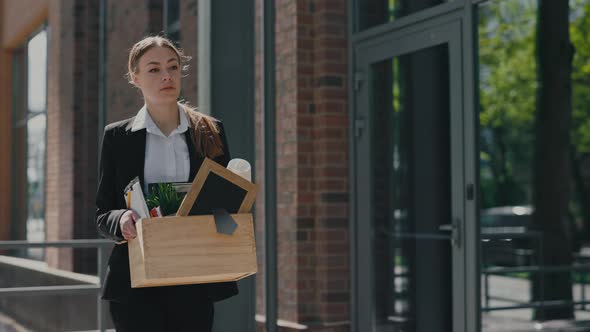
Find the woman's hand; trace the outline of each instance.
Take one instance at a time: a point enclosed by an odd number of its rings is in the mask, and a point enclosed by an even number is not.
[[[130,240],[136,238],[137,234],[135,224],[140,218],[136,212],[132,210],[127,210],[121,217],[119,224],[121,229],[122,234],[125,240]]]

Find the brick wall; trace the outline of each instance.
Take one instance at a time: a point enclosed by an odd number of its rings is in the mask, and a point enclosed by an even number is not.
[[[97,234],[94,219],[97,172],[98,138],[98,92],[99,88],[98,71],[98,48],[99,2],[70,2],[52,2],[49,15],[50,35],[50,62],[48,77],[47,186],[47,240],[53,240],[97,238]],[[52,249],[47,250],[47,262],[54,267],[88,273],[96,272],[96,251],[89,249]]]
[[[143,99],[139,90],[133,87],[124,77],[127,71],[128,52],[135,42],[150,34],[156,34],[162,30],[162,22],[153,16],[158,7],[151,0],[133,1],[125,1],[109,0],[107,11],[107,99],[106,123],[110,123],[134,116],[143,104]]]
[[[70,1],[51,2],[49,13],[49,23],[52,39],[49,45],[48,100],[47,167],[47,230],[47,240],[78,238],[93,238],[97,236],[94,221],[94,200],[97,179],[98,129],[98,56],[99,2],[78,2]],[[143,103],[140,94],[131,87],[123,77],[126,70],[127,52],[134,42],[144,36],[161,31],[161,4],[157,1],[145,1],[139,11],[136,3],[109,1],[107,33],[109,40],[107,47],[107,123],[133,115]],[[87,272],[93,272],[96,268],[96,253],[92,250],[80,250],[73,253],[71,249],[48,249],[46,258],[51,267]],[[136,29],[143,24],[145,30]]]
[[[198,105],[198,0],[180,0],[180,24],[181,28],[180,35],[180,45],[183,49],[186,55],[191,56],[192,58],[189,63],[189,69],[187,75],[183,80],[183,95],[185,100],[196,106]]]
[[[347,105],[347,14],[345,1],[317,0],[310,4],[313,14],[313,80],[306,80],[306,84],[313,84],[314,118],[313,136],[314,148],[314,179],[315,225],[314,229],[317,260],[315,269],[317,281],[316,300],[319,305],[319,313],[322,324],[341,324],[342,328],[336,328],[331,330],[348,330],[350,289],[349,282],[350,268],[349,264],[348,207],[348,127],[349,119]]]
[[[75,83],[74,78],[74,32],[72,28],[75,23],[73,12],[74,8],[74,0],[65,0],[51,3],[48,23],[51,28],[51,33],[48,54],[49,61],[48,70],[48,81],[47,146],[46,197],[46,236],[48,241],[71,238],[73,234],[73,225],[74,205],[71,201],[73,197],[75,173],[73,168],[74,152],[73,144],[74,140],[74,115],[73,110],[74,104],[73,91]],[[51,267],[72,270],[72,254],[71,249],[58,249],[52,248],[47,250],[46,260]]]
[[[349,298],[348,169],[348,149],[346,8],[343,1],[327,0],[284,0],[276,4],[276,113],[277,153],[279,318],[284,321],[306,325],[313,331],[347,331]],[[89,193],[95,189],[95,174],[91,169],[96,163],[92,148],[97,132],[81,137],[83,130],[92,131],[97,118],[96,95],[98,81],[92,68],[98,63],[92,50],[97,30],[94,13],[97,5],[64,0],[52,3],[48,13],[52,36],[59,36],[50,43],[50,57],[48,95],[48,131],[47,200],[48,240],[60,239],[95,231],[85,224],[93,208]],[[125,80],[128,52],[131,46],[145,35],[161,31],[161,5],[156,1],[149,0],[126,2],[110,0],[108,4],[107,33],[107,124],[134,115],[143,103],[140,93]],[[181,5],[181,45],[193,59],[189,78],[185,80],[185,97],[197,105],[197,0],[182,0]],[[260,1],[256,2],[256,44],[256,183],[264,189],[263,117],[260,97]],[[264,196],[261,192],[257,200],[256,220],[259,260],[259,273],[257,277],[257,314],[264,314]],[[48,253],[48,260],[54,267],[71,268],[71,252],[65,250],[60,256],[54,251]],[[78,180],[87,191],[82,193],[85,209],[74,209],[68,199],[81,193],[76,191]]]
[[[163,31],[163,9],[161,1],[148,0],[136,1],[122,1],[108,0],[107,27],[107,111],[106,122],[110,123],[134,116],[144,103],[140,91],[127,82],[124,76],[127,71],[128,54],[133,44],[146,36],[158,34]],[[183,81],[183,92],[186,99],[192,104],[197,105],[197,14],[197,0],[180,0],[181,46],[191,58],[188,76]]]
[[[148,15],[147,20],[148,20],[147,24],[148,34],[155,34],[162,33],[164,29],[163,28],[163,5],[164,1],[160,0],[148,0],[147,5]]]
[[[348,218],[348,145],[347,77],[347,28],[345,3],[341,1],[307,0],[303,1],[281,1],[276,4],[276,100],[278,232],[278,270],[279,304],[278,314],[282,331],[295,331],[289,325],[298,324],[307,326],[311,331],[349,331],[350,280]],[[259,45],[262,32],[260,28],[260,1],[257,1],[257,36],[256,73],[257,91],[256,100],[257,146],[262,146],[263,141],[260,75],[261,55]],[[257,287],[257,313],[264,315],[264,286],[261,267]],[[263,149],[257,149],[257,183],[263,183]],[[257,215],[259,240],[264,235],[262,217]],[[263,201],[258,199],[258,214],[263,214]]]
[[[73,238],[80,239],[97,238],[98,235],[94,221],[95,211],[95,195],[97,187],[98,139],[99,129],[97,125],[98,121],[99,61],[99,55],[98,51],[99,39],[98,35],[100,14],[98,1],[83,2],[77,1],[74,6],[75,27],[74,48],[74,79],[76,83],[73,88],[73,104],[74,122],[73,126],[74,142],[74,191],[71,196],[75,199],[73,222]],[[96,249],[79,249],[74,251],[74,270],[78,272],[97,272]]]

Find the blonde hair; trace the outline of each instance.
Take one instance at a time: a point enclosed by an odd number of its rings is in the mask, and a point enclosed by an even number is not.
[[[220,130],[216,123],[216,119],[198,111],[195,107],[184,101],[179,101],[178,103],[184,111],[188,118],[192,128],[192,140],[197,152],[204,156],[212,159],[223,154],[223,143],[220,136]],[[133,45],[129,53],[128,64],[128,71],[126,77],[131,84],[134,75],[140,71],[138,67],[140,58],[149,50],[154,47],[165,47],[173,51],[176,55],[181,66],[182,73],[186,73],[188,69],[188,62],[192,58],[183,54],[182,49],[176,47],[173,42],[166,38],[161,36],[150,36],[144,38]]]

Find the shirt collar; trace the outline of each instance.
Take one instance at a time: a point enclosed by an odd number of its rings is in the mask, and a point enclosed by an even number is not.
[[[138,131],[144,129],[149,133],[158,135],[165,136],[157,126],[149,114],[149,113],[145,104],[137,114],[134,120],[131,131],[133,132]],[[182,133],[188,130],[189,124],[188,120],[185,113],[182,109],[180,105],[178,105],[178,109],[180,122],[179,126],[173,130],[170,134],[170,136],[177,134]]]

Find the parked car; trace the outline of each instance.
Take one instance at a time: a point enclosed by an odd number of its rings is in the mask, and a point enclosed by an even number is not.
[[[500,206],[481,210],[480,218],[482,247],[482,263],[486,266],[496,265],[497,266],[524,266],[534,264],[537,257],[537,247],[539,243],[539,234],[531,230],[531,216],[534,209],[530,206]]]

